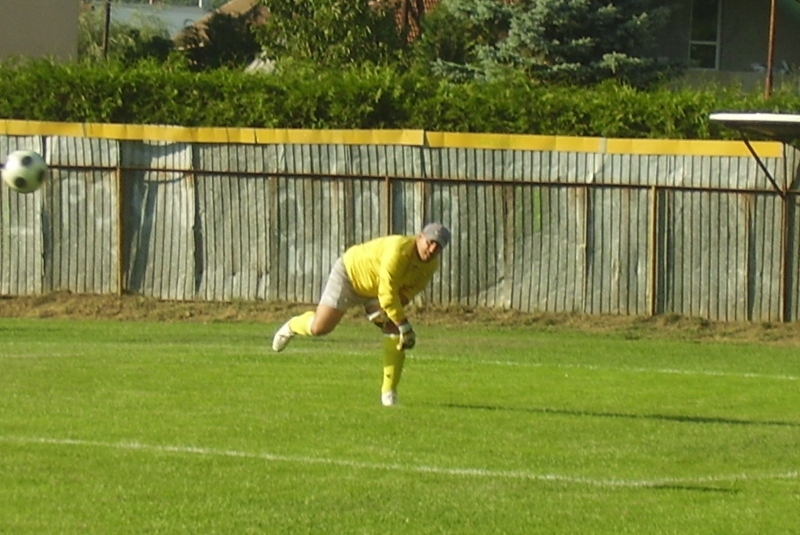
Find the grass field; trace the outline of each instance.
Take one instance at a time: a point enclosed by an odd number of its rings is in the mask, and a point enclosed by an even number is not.
[[[418,326],[419,341],[406,366],[397,408],[380,406],[379,336],[365,323],[348,320],[334,334],[318,340],[296,340],[280,355],[268,350],[275,323],[225,322],[165,322],[0,318],[0,534],[305,534],[535,534],[580,533],[771,534],[800,533],[800,357],[795,343],[703,341],[562,328],[485,325]]]

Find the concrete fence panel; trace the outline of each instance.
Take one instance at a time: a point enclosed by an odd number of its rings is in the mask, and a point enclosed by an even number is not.
[[[43,152],[51,166],[52,183],[28,196],[0,188],[0,295],[33,295],[50,291],[105,294],[130,293],[171,300],[246,300],[316,302],[333,261],[350,245],[388,233],[415,233],[426,221],[439,220],[451,227],[454,239],[443,254],[442,268],[419,299],[426,303],[534,311],[633,315],[676,314],[728,321],[794,321],[800,318],[800,212],[798,208],[797,151],[776,143],[755,144],[767,170],[783,191],[777,192],[742,143],[452,134],[411,131],[283,131],[37,123],[0,121],[0,152],[26,147]]]

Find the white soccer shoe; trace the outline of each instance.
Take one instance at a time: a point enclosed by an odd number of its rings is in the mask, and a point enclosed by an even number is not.
[[[382,405],[388,407],[397,405],[397,395],[396,391],[390,391],[388,392],[382,393],[381,398]]]
[[[289,322],[285,322],[278,330],[273,337],[272,346],[273,351],[278,352],[282,351],[288,344],[292,338],[295,334],[289,327]]]

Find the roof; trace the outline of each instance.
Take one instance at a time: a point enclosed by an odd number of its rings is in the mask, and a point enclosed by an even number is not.
[[[194,24],[209,13],[208,9],[190,6],[170,6],[143,4],[135,4],[113,3],[111,7],[111,19],[113,23],[131,26],[140,27],[155,23],[164,28],[170,36],[176,35],[187,27]],[[104,3],[94,1],[93,5],[99,6],[100,9],[104,9]]]
[[[191,27],[198,32],[198,34],[202,39],[206,39],[206,35],[205,31],[208,24],[215,15],[224,15],[234,17],[245,15],[257,9],[260,10],[261,17],[267,10],[259,5],[259,0],[230,0],[218,8],[208,12],[203,16],[184,28],[176,34],[174,34],[174,38],[178,41],[183,39],[185,31]]]
[[[218,8],[208,13],[196,22],[198,23],[196,24],[203,25],[209,21],[213,16],[218,14],[234,16],[238,16],[246,14],[257,7],[258,7],[258,0],[231,0]]]
[[[723,113],[712,113],[708,118],[713,122],[717,122],[742,133],[754,133],[781,142],[790,143],[800,139],[800,115],[796,114],[762,113],[745,112],[741,113]]]

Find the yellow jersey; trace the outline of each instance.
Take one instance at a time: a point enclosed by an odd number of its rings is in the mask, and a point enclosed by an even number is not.
[[[391,235],[375,239],[351,247],[343,254],[343,261],[349,278],[356,292],[365,297],[378,298],[380,306],[391,320],[397,324],[404,322],[406,317],[402,301],[408,302],[427,285],[439,266],[439,254],[424,263],[420,258],[416,250],[416,236]]]

